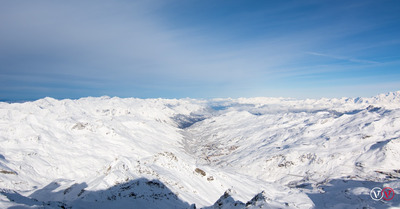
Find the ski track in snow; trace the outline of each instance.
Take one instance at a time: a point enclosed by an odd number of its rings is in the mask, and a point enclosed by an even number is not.
[[[306,100],[298,100],[287,98],[250,98],[205,100],[183,99],[143,99],[107,97],[58,100],[47,98],[25,103],[0,103],[0,208],[207,208],[400,208],[400,91],[369,98],[353,98]],[[394,188],[396,195],[392,201],[373,201],[368,194],[372,187],[388,187]]]

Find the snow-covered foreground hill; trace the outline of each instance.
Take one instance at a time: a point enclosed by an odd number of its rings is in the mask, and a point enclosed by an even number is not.
[[[158,99],[84,98],[77,100],[58,100],[47,98],[32,102],[20,103],[0,103],[0,208],[318,208],[383,208],[400,207],[400,91],[371,98],[354,98],[307,100],[299,100],[280,98],[252,98],[201,100],[185,99],[176,100]],[[392,187],[396,194],[392,200],[371,200],[370,190],[375,187]]]

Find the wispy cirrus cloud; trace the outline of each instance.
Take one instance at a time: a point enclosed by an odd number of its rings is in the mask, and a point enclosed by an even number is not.
[[[353,58],[342,56],[333,55],[321,53],[313,52],[306,52],[306,54],[308,54],[318,56],[330,58],[338,60],[342,60],[350,62],[360,63],[365,64],[380,64],[380,62],[369,60],[365,60],[361,59]]]

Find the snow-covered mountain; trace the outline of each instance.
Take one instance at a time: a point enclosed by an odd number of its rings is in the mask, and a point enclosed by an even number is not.
[[[77,100],[58,100],[47,98],[25,103],[0,103],[0,208],[318,208],[381,208],[400,207],[400,91],[369,98],[343,98],[339,99],[299,100],[284,98],[248,98],[203,100],[185,99],[175,100],[165,99],[84,98]],[[397,195],[390,201],[370,199],[370,190],[375,187],[391,187]]]

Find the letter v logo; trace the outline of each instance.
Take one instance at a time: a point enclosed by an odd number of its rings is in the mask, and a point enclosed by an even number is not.
[[[382,193],[382,189],[378,187],[373,188],[370,192],[370,197],[374,200],[378,201],[382,199],[383,195]]]
[[[388,201],[393,199],[395,194],[393,189],[389,187],[384,188],[382,189],[383,197],[384,200]]]

